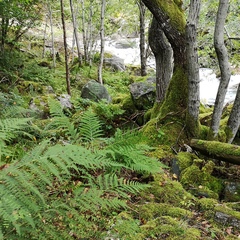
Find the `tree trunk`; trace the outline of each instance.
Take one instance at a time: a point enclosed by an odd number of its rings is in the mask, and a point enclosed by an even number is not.
[[[54,68],[56,68],[56,56],[54,42],[54,33],[53,28],[52,13],[52,9],[50,4],[52,3],[48,3],[48,7],[49,17],[50,22],[51,36],[52,51],[53,67]]]
[[[229,4],[229,0],[219,0],[219,5],[218,10],[215,27],[214,40],[214,44],[221,72],[221,78],[215,103],[210,130],[209,137],[210,139],[214,139],[217,137],[223,108],[224,102],[231,74],[230,69],[230,65],[228,61],[228,55],[227,50],[224,43],[224,26],[227,15]]]
[[[70,80],[69,73],[68,60],[67,43],[66,29],[65,25],[64,12],[63,0],[60,0],[61,8],[61,15],[63,31],[64,48],[65,54],[65,61],[66,77],[67,92],[70,96],[71,95]]]
[[[188,131],[192,136],[197,137],[199,133],[199,120],[198,115],[199,117],[200,95],[200,90],[199,82],[200,84],[199,73],[198,57],[197,48],[197,26],[199,17],[200,7],[200,0],[191,0],[190,5],[186,28],[187,53],[188,69],[188,101],[187,118],[188,126],[187,124]]]
[[[98,71],[98,81],[101,83],[99,84],[103,84],[102,73],[103,64],[104,56],[105,41],[104,36],[104,24],[105,12],[106,4],[106,0],[102,0],[101,13],[101,17],[100,34],[101,46],[100,57],[100,61]]]
[[[215,158],[226,162],[235,164],[240,165],[240,146],[226,143],[222,143],[217,141],[207,141],[195,139],[191,139],[190,146],[194,149],[199,151],[213,158]]]
[[[145,31],[145,16],[146,8],[142,0],[136,1],[139,8],[140,16],[140,51],[141,69],[141,76],[145,76],[147,75],[146,60],[147,62],[146,54]]]
[[[240,125],[240,83],[238,86],[237,94],[234,102],[233,107],[228,120],[227,125],[227,137],[228,143],[232,143],[235,137]]]
[[[82,63],[82,57],[80,49],[80,44],[78,35],[78,31],[76,18],[72,2],[72,0],[70,0],[70,5],[72,17],[73,27],[74,31],[74,35],[76,43],[78,55],[79,66],[80,65],[81,67]]]
[[[185,121],[184,113],[187,107],[188,91],[187,66],[186,49],[186,38],[185,29],[186,23],[184,13],[182,9],[182,4],[175,3],[176,1],[171,0],[167,1],[163,0],[142,0],[144,3],[152,13],[165,35],[170,43],[173,50],[174,66],[173,75],[171,80],[169,86],[166,97],[161,107],[160,112],[160,118],[165,116],[170,112],[177,112],[182,116],[178,116],[179,120]]]
[[[172,60],[172,48],[163,32],[159,26],[155,18],[153,18],[152,21],[151,25],[149,29],[149,44],[153,53],[155,57],[156,69],[156,102],[158,103],[162,103],[165,97],[166,93],[172,74],[173,67]]]

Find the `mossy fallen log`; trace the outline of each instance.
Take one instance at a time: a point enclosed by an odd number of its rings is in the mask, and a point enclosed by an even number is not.
[[[192,148],[216,159],[230,163],[237,164],[235,165],[240,165],[240,146],[216,141],[208,141],[196,139],[192,139],[190,143],[190,145]]]

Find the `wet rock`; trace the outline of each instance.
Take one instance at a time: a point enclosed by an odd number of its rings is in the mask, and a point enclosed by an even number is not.
[[[73,106],[71,102],[71,96],[67,94],[63,94],[57,98],[59,101],[62,107],[70,109],[72,109]]]
[[[240,219],[238,219],[232,216],[225,213],[223,213],[218,211],[215,213],[214,220],[217,222],[223,225],[229,225],[237,228],[240,229]]]
[[[112,101],[111,100],[111,98],[106,88],[102,85],[94,80],[92,80],[87,83],[87,84],[83,86],[81,93],[81,97],[87,99],[97,102],[101,100],[105,100],[108,102]]]
[[[110,67],[112,70],[117,71],[121,71],[121,72],[125,71],[125,69],[124,60],[121,58],[114,56],[111,58],[105,58],[104,61],[104,65]]]
[[[227,182],[225,183],[224,196],[224,201],[229,202],[236,202],[240,201],[240,182]]]
[[[155,101],[156,91],[156,89],[154,85],[146,81],[147,82],[143,82],[133,83],[130,85],[130,91],[134,104],[138,110],[146,110],[150,109],[153,105]]]

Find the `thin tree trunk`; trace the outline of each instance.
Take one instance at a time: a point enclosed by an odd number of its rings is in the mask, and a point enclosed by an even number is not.
[[[101,13],[101,19],[100,34],[101,44],[100,57],[100,61],[98,71],[98,81],[101,83],[99,84],[103,84],[102,73],[103,64],[104,56],[105,41],[104,36],[104,24],[105,12],[106,4],[106,0],[102,0]]]
[[[48,3],[48,7],[49,15],[50,22],[51,36],[52,50],[53,66],[55,69],[56,65],[56,56],[54,42],[54,33],[53,28],[52,13],[52,9],[50,3]]]
[[[155,57],[156,69],[156,102],[159,103],[163,102],[172,74],[173,69],[172,58],[172,48],[163,32],[157,22],[155,18],[153,18],[152,21],[151,25],[149,29],[149,43],[152,51]]]
[[[228,143],[232,143],[235,137],[240,125],[240,83],[238,86],[237,93],[233,106],[232,110],[229,117],[227,124],[227,133]]]
[[[85,4],[84,0],[82,0],[80,1],[81,5],[81,9],[82,15],[81,13],[82,25],[82,33],[83,41],[84,55],[84,59],[85,63],[88,61],[87,56],[88,56],[87,53],[87,45],[86,34],[85,19]]]
[[[48,13],[46,13],[45,20],[45,24],[43,36],[43,47],[42,58],[46,57],[45,56],[46,50],[45,45],[46,47],[47,30],[47,25]],[[47,8],[48,10],[48,5]]]
[[[73,6],[72,0],[70,0],[70,5],[72,17],[73,26],[75,39],[77,48],[78,56],[79,65],[81,66],[82,64],[82,58],[80,48],[80,44],[78,35],[78,31],[76,18]]]
[[[93,26],[92,22],[93,18],[93,2],[92,0],[90,6],[89,11],[89,15],[88,30],[87,39],[88,39],[87,43],[88,47],[87,50],[88,48],[88,61],[91,68],[92,64],[92,59],[93,43]]]
[[[140,16],[140,51],[141,69],[141,76],[145,76],[147,75],[146,62],[147,60],[146,55],[146,51],[145,30],[145,16],[146,8],[142,0],[136,1],[139,8]]]
[[[228,59],[228,55],[227,50],[224,43],[224,26],[229,6],[229,0],[219,0],[219,4],[216,22],[215,27],[214,40],[214,44],[221,72],[221,79],[218,90],[217,96],[215,102],[210,131],[209,135],[209,139],[213,139],[217,137],[223,108],[224,104],[224,100],[226,95],[227,90],[231,74],[230,69],[230,65]]]
[[[188,88],[189,92],[188,97],[187,122],[188,122],[187,129],[191,136],[197,137],[199,133],[199,121],[198,116],[199,118],[200,95],[200,86],[198,58],[197,47],[197,27],[199,16],[200,9],[200,5],[201,1],[199,0],[191,0],[190,5],[186,28],[187,53],[188,69]]]
[[[70,80],[69,72],[68,61],[67,43],[66,29],[65,25],[64,12],[63,0],[60,0],[61,8],[61,16],[62,20],[63,34],[64,45],[65,57],[65,62],[66,74],[66,78],[67,92],[70,96],[71,95]]]

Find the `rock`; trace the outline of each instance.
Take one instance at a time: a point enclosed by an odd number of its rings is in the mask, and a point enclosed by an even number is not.
[[[109,67],[115,71],[121,71],[121,72],[125,71],[125,69],[124,60],[118,57],[114,56],[111,58],[105,58],[104,61],[104,65]]]
[[[87,99],[97,102],[104,99],[108,102],[111,102],[111,98],[106,88],[102,85],[94,80],[92,80],[87,83],[87,84],[83,86],[81,93],[81,97]]]
[[[229,202],[236,202],[240,201],[240,182],[227,182],[225,183],[224,196],[224,201]]]
[[[225,213],[223,213],[218,211],[215,213],[214,220],[217,222],[225,226],[227,225],[235,227],[238,229],[240,229],[240,219],[234,217]]]
[[[124,39],[123,40],[116,42],[115,47],[118,49],[122,49],[133,48],[135,44],[136,43],[129,41],[131,40]]]
[[[150,109],[153,105],[155,101],[156,91],[156,89],[154,85],[146,81],[147,82],[143,82],[133,83],[130,85],[130,93],[131,93],[134,104],[138,110],[145,110]]]
[[[72,105],[71,100],[70,102],[71,96],[67,94],[63,94],[57,98],[61,104],[61,106],[65,108],[72,109],[73,106]]]

